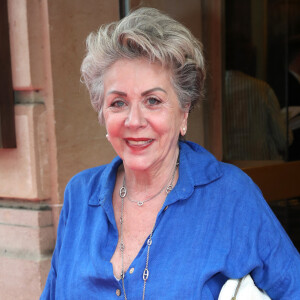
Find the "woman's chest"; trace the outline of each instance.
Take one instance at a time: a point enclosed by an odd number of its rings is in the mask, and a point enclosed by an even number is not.
[[[125,249],[133,246],[137,254],[133,252],[132,256],[127,265],[128,270],[125,276],[124,282],[129,299],[141,299],[144,284],[143,275],[148,258],[148,265],[149,275],[146,286],[146,299],[216,299],[219,292],[225,280],[223,274],[232,277],[237,276],[234,270],[241,270],[241,265],[236,266],[239,259],[238,252],[248,257],[247,253],[242,249],[243,243],[237,244],[233,242],[235,238],[228,220],[228,213],[216,214],[216,205],[203,205],[205,198],[201,197],[201,201],[188,203],[183,201],[172,204],[160,213],[157,219],[150,248],[148,257],[148,246],[146,240],[152,229],[151,223],[145,230],[145,223],[142,219],[137,223],[126,223],[136,229],[140,228],[145,235],[137,235],[136,243],[130,236],[137,234],[130,231],[129,237],[125,237]],[[88,290],[96,295],[102,295],[101,299],[114,299],[117,290],[122,290],[122,282],[115,279],[111,259],[116,251],[120,233],[116,225],[115,227],[104,212],[100,215],[91,214],[86,222],[67,229],[61,251],[58,274],[58,280],[61,284],[61,288],[70,292],[75,299],[77,294],[84,293]],[[254,266],[258,263],[252,257],[247,258],[247,265],[242,266],[245,270],[249,265]],[[119,215],[116,215],[115,220],[117,224]],[[88,299],[95,299],[91,295]]]
[[[110,261],[112,264],[115,277],[121,278],[121,274],[126,272],[136,257],[151,234],[154,225],[152,222],[148,224],[144,223],[139,226],[139,224],[127,224],[130,226],[123,226],[126,228],[118,228],[119,236],[117,246],[114,252]]]
[[[213,277],[224,268],[224,263],[228,254],[225,245],[215,246],[219,243],[209,244],[205,236],[209,233],[200,225],[192,226],[188,221],[181,225],[181,219],[163,218],[158,223],[153,233],[152,243],[149,252],[148,262],[149,276],[146,287],[146,298],[153,299],[215,299],[212,295],[209,282],[215,281],[215,290],[221,289],[222,284]],[[67,248],[62,247],[62,252],[58,280],[61,284],[61,289],[69,291],[73,296],[84,295],[88,291],[95,294],[88,295],[90,299],[97,299],[98,295],[103,295],[99,299],[113,299],[118,289],[122,292],[122,284],[114,278],[114,261],[110,261],[116,253],[116,259],[121,257],[117,252],[118,232],[111,227],[104,225],[98,228],[98,234],[83,231],[79,231],[76,239],[70,240]],[[146,242],[147,236],[136,236],[138,243],[129,238],[128,249],[133,245],[138,253],[128,262],[124,283],[129,299],[141,299],[143,288],[143,273],[147,262],[148,246]],[[116,260],[115,264],[120,264],[120,260]],[[58,284],[58,294],[60,289]]]
[[[141,206],[124,200],[123,205],[113,197],[113,205],[116,224],[118,232],[118,242],[114,252],[110,261],[112,263],[115,276],[120,279],[120,274],[126,271],[137,256],[153,232],[157,218],[158,213],[165,198],[157,199],[150,203],[145,203]]]

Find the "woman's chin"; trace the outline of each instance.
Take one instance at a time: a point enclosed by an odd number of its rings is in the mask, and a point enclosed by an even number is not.
[[[123,162],[126,169],[133,171],[146,171],[149,169],[151,169],[151,167],[153,164],[153,159],[149,158],[151,157],[132,156],[131,155],[123,157]]]
[[[150,165],[149,165],[146,163],[142,163],[134,162],[130,163],[129,161],[129,163],[125,162],[124,164],[126,168],[132,171],[138,172],[139,171],[148,171],[146,170],[150,169]]]

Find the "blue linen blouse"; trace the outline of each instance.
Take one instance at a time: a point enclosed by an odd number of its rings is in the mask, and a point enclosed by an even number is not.
[[[228,278],[239,278],[250,273],[257,286],[265,290],[273,300],[279,299],[300,300],[300,256],[262,196],[261,192],[248,176],[235,166],[219,162],[209,153],[199,145],[189,142],[180,142],[179,178],[177,184],[169,194],[157,217],[151,245],[149,264],[149,276],[146,287],[145,299],[217,299],[222,286]],[[86,170],[73,177],[66,187],[64,203],[60,218],[56,245],[46,285],[40,299],[123,299],[122,282],[115,279],[110,261],[118,242],[118,233],[112,205],[112,196],[118,167],[123,162],[117,156],[110,164]],[[145,267],[147,247],[146,241],[125,275],[125,287],[128,300],[142,299],[143,282],[142,275]]]

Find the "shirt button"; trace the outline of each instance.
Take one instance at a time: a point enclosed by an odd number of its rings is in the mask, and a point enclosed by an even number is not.
[[[129,271],[130,275],[131,274],[134,272],[134,268],[132,267]]]
[[[117,289],[116,291],[116,295],[119,296],[121,295],[121,293],[120,289]]]
[[[165,212],[168,208],[168,207],[167,205],[164,209]]]

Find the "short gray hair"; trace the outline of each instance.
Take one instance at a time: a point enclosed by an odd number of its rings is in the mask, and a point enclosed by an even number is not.
[[[112,64],[121,59],[129,59],[144,58],[152,62],[158,62],[163,66],[171,70],[172,76],[171,81],[180,103],[183,109],[189,106],[191,110],[194,105],[203,95],[205,72],[204,60],[201,43],[197,40],[187,28],[178,22],[154,8],[141,8],[132,12],[122,20],[101,26],[98,31],[89,35],[86,42],[87,48],[87,53],[83,61],[81,68],[81,72],[83,80],[89,91],[92,105],[98,114],[99,122],[103,125],[103,76],[105,72]]]

